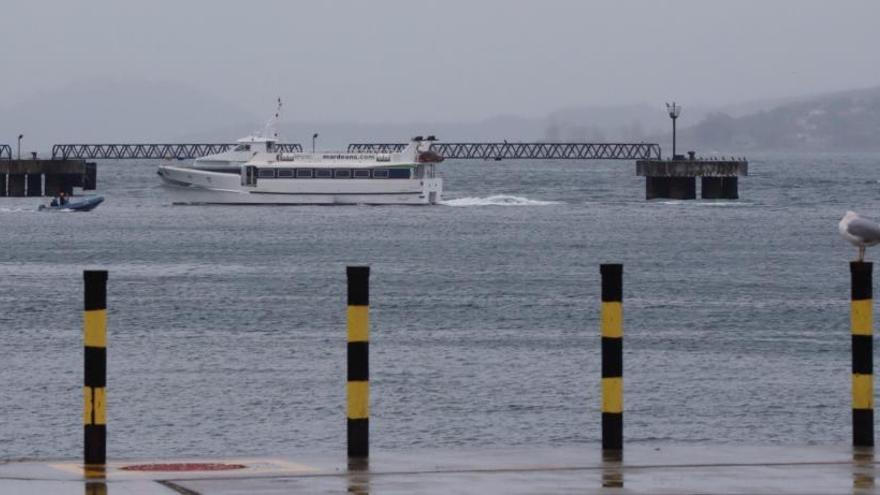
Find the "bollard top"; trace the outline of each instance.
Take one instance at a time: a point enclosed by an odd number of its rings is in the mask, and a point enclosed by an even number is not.
[[[369,305],[369,280],[370,266],[348,266],[346,270],[347,280],[347,305]]]
[[[86,311],[106,309],[106,284],[108,273],[106,270],[85,270],[83,274],[84,280],[84,310]]]
[[[850,269],[851,273],[866,271],[872,271],[873,267],[873,262],[859,261],[850,261]]]
[[[108,270],[83,270],[83,277],[86,283],[95,282],[106,281],[108,277]]]
[[[873,262],[866,262],[854,261],[850,263],[851,281],[851,300],[860,300],[873,299],[873,284],[872,280]]]
[[[622,280],[623,264],[600,264],[601,284],[601,300],[604,302],[622,302]]]
[[[623,264],[619,263],[608,263],[600,265],[600,272],[603,276],[608,275],[613,276],[622,274]]]

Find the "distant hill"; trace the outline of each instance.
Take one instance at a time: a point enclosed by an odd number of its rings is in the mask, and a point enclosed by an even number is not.
[[[833,93],[800,99],[765,110],[737,117],[721,112],[711,113],[696,125],[680,130],[680,141],[686,148],[710,149],[730,151],[765,150],[843,151],[859,151],[880,150],[880,87]]]
[[[643,104],[623,105],[586,105],[566,107],[550,113],[545,120],[543,140],[550,141],[638,142],[650,140],[671,128],[663,102],[656,105]],[[703,117],[706,113],[706,109],[695,107],[688,107],[688,114],[694,119]]]

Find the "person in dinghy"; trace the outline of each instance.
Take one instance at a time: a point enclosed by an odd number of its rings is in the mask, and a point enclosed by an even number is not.
[[[105,200],[102,196],[86,196],[72,201],[65,192],[60,192],[58,196],[53,198],[49,206],[40,205],[38,210],[61,210],[84,211],[90,211],[95,208]]]
[[[68,198],[64,191],[60,191],[57,197],[53,197],[52,201],[50,204],[51,207],[62,207],[66,206],[69,202]]]

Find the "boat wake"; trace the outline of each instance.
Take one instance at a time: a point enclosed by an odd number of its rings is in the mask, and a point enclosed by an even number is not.
[[[562,202],[533,200],[527,198],[509,195],[495,195],[482,198],[472,197],[459,198],[440,202],[447,206],[460,207],[485,206],[541,206],[561,204]]]

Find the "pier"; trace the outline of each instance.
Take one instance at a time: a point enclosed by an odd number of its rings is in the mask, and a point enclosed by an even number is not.
[[[678,199],[685,200],[696,199],[696,177],[701,178],[701,198],[706,199],[738,199],[738,178],[748,175],[748,162],[744,159],[713,159],[697,158],[692,151],[686,159],[680,156],[672,160],[649,159],[636,161],[636,175],[646,177],[646,199]]]
[[[646,199],[664,198],[688,200],[697,198],[696,177],[701,178],[701,198],[706,199],[738,199],[738,177],[748,176],[748,162],[744,159],[715,159],[697,158],[692,151],[687,158],[677,154],[670,160],[663,160],[660,144],[653,143],[598,143],[576,142],[560,143],[503,141],[499,142],[432,142],[430,149],[446,159],[469,160],[636,160],[636,175],[646,177]],[[53,195],[62,190],[70,193],[73,187],[81,187],[85,190],[95,189],[95,164],[83,161],[87,159],[106,159],[117,160],[192,159],[231,150],[236,144],[224,143],[117,143],[113,144],[57,144],[52,146],[52,160],[28,160],[12,159],[12,147],[0,144],[0,196],[32,196]],[[395,153],[404,149],[407,143],[352,143],[347,146],[348,153]],[[279,143],[274,146],[280,152],[303,152],[299,143]]]
[[[54,196],[63,191],[68,195],[72,194],[75,187],[85,190],[96,190],[96,164],[85,160],[63,159],[57,160],[25,159],[0,159],[0,196],[22,197],[27,196]]]
[[[676,493],[733,494],[859,495],[876,493],[876,481],[880,468],[871,450],[853,450],[842,447],[752,447],[721,445],[681,445],[645,444],[632,447],[621,461],[609,459],[592,446],[547,448],[430,450],[414,452],[378,452],[364,466],[353,465],[340,456],[303,455],[292,458],[241,458],[209,459],[119,460],[104,465],[99,477],[83,477],[83,465],[72,461],[40,462],[11,462],[0,465],[0,493],[84,493],[141,493],[205,495],[255,493],[364,494],[404,493],[411,494],[533,494],[537,493],[638,494],[671,494]]]

